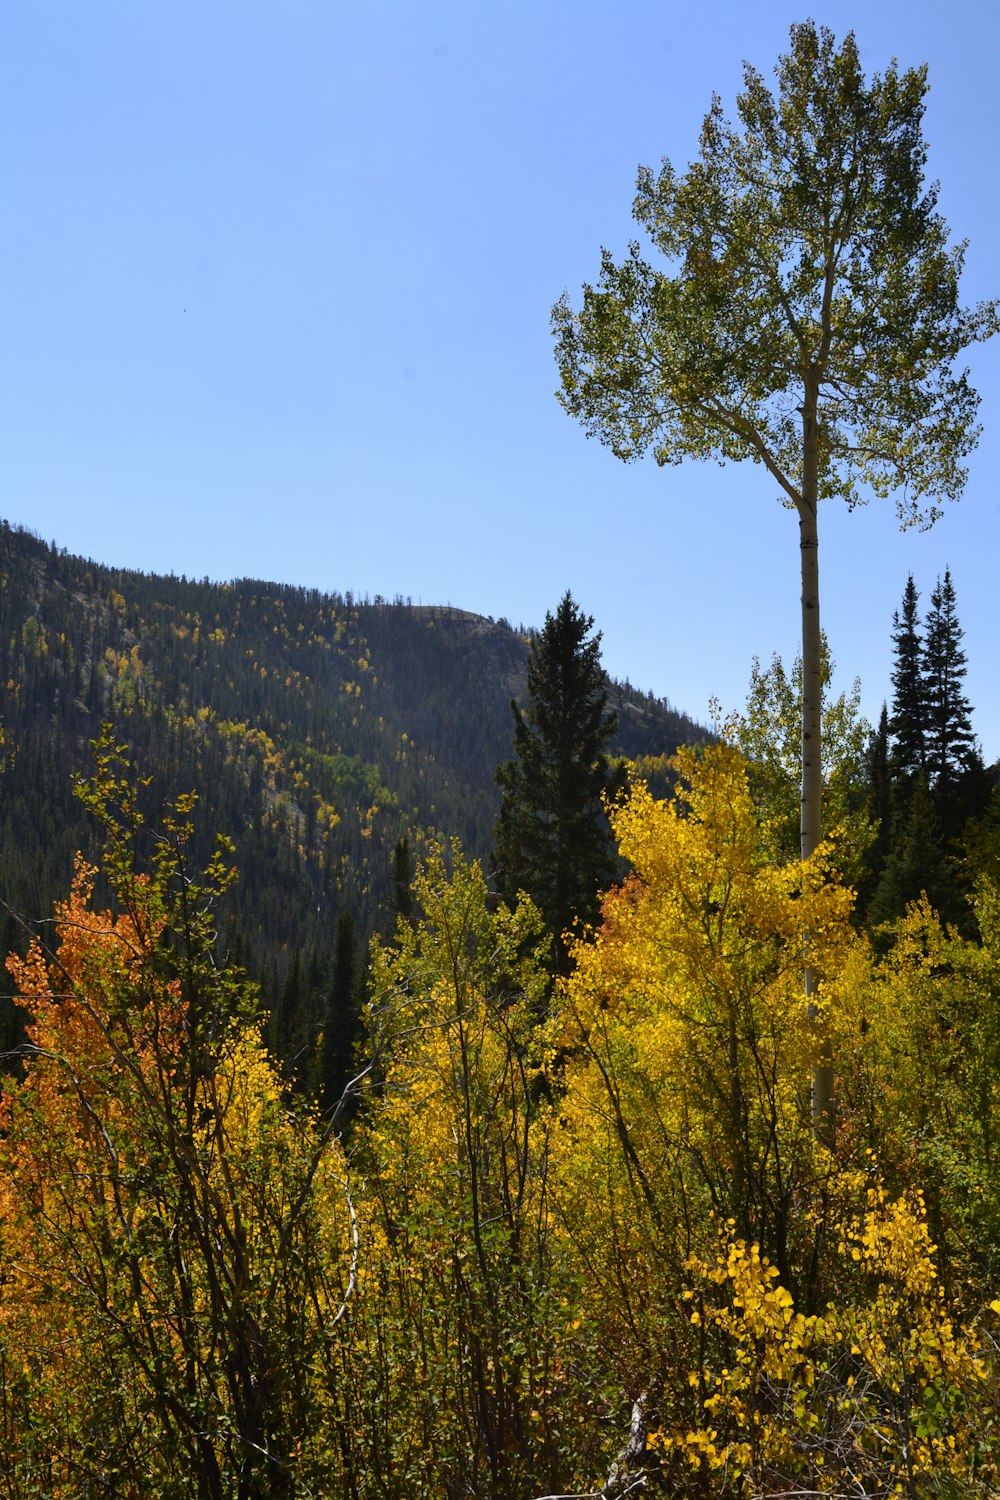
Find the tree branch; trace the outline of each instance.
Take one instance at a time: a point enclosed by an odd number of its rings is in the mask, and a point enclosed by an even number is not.
[[[643,1392],[633,1404],[629,1436],[613,1462],[604,1485],[598,1491],[542,1496],[536,1500],[620,1500],[647,1485],[647,1475],[644,1469],[630,1477],[628,1472],[631,1465],[646,1452],[647,1428],[643,1408],[647,1393]]]

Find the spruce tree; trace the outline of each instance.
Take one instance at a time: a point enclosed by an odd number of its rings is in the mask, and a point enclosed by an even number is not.
[[[348,911],[342,911],[337,920],[333,972],[323,1033],[320,1088],[323,1107],[330,1110],[336,1106],[353,1071],[356,1045],[360,1034],[360,1022],[357,1001],[358,969],[354,921]]]
[[[892,673],[893,699],[889,730],[893,743],[890,764],[895,775],[913,776],[926,770],[928,714],[927,693],[921,636],[917,609],[919,594],[910,575],[904,593],[901,613],[894,613],[892,638],[894,644],[895,662]]]
[[[958,886],[954,864],[947,856],[944,832],[924,775],[919,773],[914,779],[905,800],[900,802],[893,823],[891,847],[878,885],[867,911],[867,920],[873,927],[896,920],[903,915],[907,905],[925,893],[936,911],[949,923],[958,923],[966,909]]]
[[[962,689],[966,671],[966,656],[961,644],[963,633],[957,618],[955,595],[950,570],[946,569],[943,580],[939,578],[931,597],[931,609],[928,614],[923,658],[925,695],[927,704],[927,763],[937,802],[946,802],[953,787],[963,774],[978,767],[979,759],[971,723],[971,707]]]
[[[557,973],[567,970],[567,950],[564,935],[577,919],[589,924],[597,918],[599,891],[609,883],[614,871],[613,845],[601,798],[621,780],[609,765],[606,747],[616,728],[616,714],[608,709],[606,679],[600,661],[600,632],[590,638],[594,620],[581,612],[568,591],[531,645],[527,673],[528,698],[524,713],[512,700],[515,734],[515,758],[498,768],[496,779],[504,794],[494,832],[492,867],[499,895],[511,902],[522,889],[536,902],[553,937],[553,962]]]
[[[391,860],[390,878],[393,915],[396,920],[401,918],[408,922],[412,922],[414,906],[412,891],[412,881],[413,871],[408,839],[407,835],[401,835],[396,843]]]
[[[869,742],[867,760],[872,816],[879,822],[879,832],[876,838],[876,846],[884,853],[887,849],[888,824],[891,818],[891,782],[888,752],[889,734],[889,724],[887,706],[883,703],[877,728],[873,733]]]
[[[968,818],[982,813],[989,789],[971,725],[971,710],[962,688],[967,666],[949,570],[931,594],[931,605],[921,630],[917,612],[918,594],[911,576],[907,581],[901,613],[894,616],[893,712],[889,727],[894,742],[889,760],[892,815],[890,844],[867,916],[873,923],[901,916],[905,906],[923,891],[947,921],[960,924],[967,916],[954,849]]]
[[[878,725],[871,735],[867,746],[866,763],[868,798],[871,818],[878,830],[866,853],[865,860],[866,870],[858,884],[858,907],[867,912],[879,884],[893,845],[892,840],[894,805],[891,767],[889,757],[889,718],[887,705],[883,702]]]

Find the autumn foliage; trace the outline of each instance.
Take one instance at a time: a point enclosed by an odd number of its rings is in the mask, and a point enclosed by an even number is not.
[[[30,1018],[19,1079],[6,1079],[2,1101],[0,1396],[4,1435],[0,1468],[8,1494],[68,1496],[89,1493],[221,1496],[300,1493],[331,1469],[315,1416],[328,1405],[337,1316],[350,1277],[351,1233],[344,1164],[335,1143],[309,1113],[289,1107],[258,1035],[251,987],[214,967],[211,912],[232,875],[221,852],[199,884],[185,867],[189,805],[171,815],[155,841],[151,872],[136,876],[130,860],[142,822],[108,745],[87,795],[108,826],[106,873],[115,899],[116,915],[92,908],[94,871],[80,863],[70,897],[57,910],[52,951],[35,940],[25,958],[8,964]]]
[[[81,863],[46,943],[8,961],[28,1035],[0,1099],[0,1494],[5,1496],[306,1497],[520,1500],[542,1495],[874,1496],[993,1493],[998,1485],[996,1371],[1000,1229],[998,960],[1000,891],[980,882],[976,942],[957,936],[919,902],[875,953],[855,924],[834,838],[805,862],[788,858],[752,799],[743,759],[727,745],[679,755],[675,798],[658,802],[638,780],[610,816],[630,876],[606,897],[598,930],[575,944],[573,971],[553,995],[545,967],[547,936],[531,903],[498,904],[456,845],[434,850],[414,883],[415,912],[373,956],[359,1106],[345,1144],[341,1116],[302,1104],[267,1055],[254,986],[217,957],[214,914],[234,873],[225,847],[201,874],[186,864],[193,804],[187,799],[156,830],[144,826],[112,745],[104,744],[85,798],[106,829],[102,870]],[[835,1147],[818,1142],[810,1118],[809,1074],[820,1046],[837,1058],[839,1114]],[[804,928],[819,983],[813,1018],[800,991]]]

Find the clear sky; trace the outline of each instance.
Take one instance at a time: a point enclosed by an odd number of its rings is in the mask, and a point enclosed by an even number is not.
[[[704,719],[713,695],[727,708],[742,706],[753,655],[794,657],[798,630],[798,527],[757,467],[621,465],[556,404],[549,312],[557,296],[596,276],[602,243],[620,255],[630,239],[635,167],[667,156],[683,170],[714,90],[732,113],[744,58],[768,74],[804,10],[744,0],[503,0],[34,0],[5,6],[0,24],[0,330],[0,513],[66,548],[115,565],[221,579],[250,575],[326,589],[438,602],[538,625],[568,587],[602,630],[608,670]],[[969,659],[967,687],[986,758],[1000,757],[1000,699],[996,671],[1000,445],[1000,338],[970,355],[984,430],[964,496],[929,533],[899,533],[890,504],[852,514],[828,501],[821,517],[823,617],[842,686],[859,674],[870,718],[889,690],[891,617],[911,571],[926,605],[937,576],[950,565]],[[839,36],[854,26],[866,70],[928,62],[930,165],[954,239],[969,239],[964,300],[997,294],[1000,21],[983,0],[835,3],[814,15]]]

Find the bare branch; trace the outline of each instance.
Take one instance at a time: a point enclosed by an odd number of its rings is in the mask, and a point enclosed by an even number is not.
[[[646,1453],[647,1426],[643,1409],[647,1396],[644,1391],[633,1404],[629,1436],[613,1462],[604,1485],[596,1491],[536,1497],[539,1500],[620,1500],[647,1485],[647,1475],[645,1470],[640,1470],[633,1475],[629,1475],[630,1466]]]

